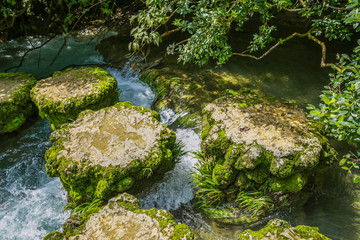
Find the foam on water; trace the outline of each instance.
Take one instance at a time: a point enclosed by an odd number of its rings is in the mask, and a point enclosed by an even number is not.
[[[51,145],[49,138],[51,131],[49,125],[45,120],[40,120],[33,126],[26,130],[23,136],[10,138],[1,137],[0,154],[0,239],[42,239],[48,232],[60,229],[65,220],[69,216],[67,212],[63,213],[63,209],[66,204],[66,195],[58,178],[51,178],[46,175],[44,153]]]
[[[147,108],[151,108],[152,103],[155,99],[155,95],[149,86],[139,80],[140,72],[134,71],[130,65],[129,61],[121,70],[112,68],[105,69],[117,80],[118,86],[120,90],[120,101],[130,101],[133,105],[142,106]]]
[[[176,210],[183,204],[189,203],[194,198],[193,186],[190,182],[190,174],[197,161],[191,152],[199,151],[201,141],[200,136],[191,129],[177,129],[176,131],[177,139],[183,142],[184,146],[183,150],[189,153],[181,158],[172,171],[166,173],[164,179],[161,183],[154,185],[148,194],[144,197],[140,199],[141,206],[148,209],[151,208],[159,208],[169,210]],[[176,119],[178,115],[170,109],[167,109],[160,112],[162,119],[162,123],[167,124],[173,123]]]

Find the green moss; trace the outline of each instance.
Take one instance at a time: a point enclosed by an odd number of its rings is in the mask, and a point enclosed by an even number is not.
[[[221,165],[217,164],[213,170],[212,177],[213,182],[217,185],[223,187],[221,188],[225,188],[233,182],[237,174],[237,171],[235,170],[230,166],[226,164],[225,165]]]
[[[255,182],[256,183],[260,184],[265,182],[266,180],[270,175],[270,173],[268,169],[268,166],[264,165],[261,165],[253,170],[249,170],[245,171],[246,177],[251,180]]]
[[[248,224],[256,221],[260,219],[256,216],[252,217],[251,215],[245,214],[242,212],[237,208],[221,207],[222,206],[215,208],[204,208],[203,210],[207,215],[209,217],[223,223],[232,224]]]
[[[184,224],[176,224],[174,216],[170,213],[165,210],[151,209],[141,209],[138,203],[138,199],[131,195],[126,193],[124,193],[109,201],[107,205],[110,209],[123,208],[129,211],[133,212],[137,214],[144,214],[154,219],[159,223],[160,227],[159,231],[162,231],[165,236],[169,236],[169,240],[170,239],[176,240],[183,239],[189,240],[194,239],[194,235],[188,226]],[[88,211],[83,212],[79,214],[72,215],[66,222],[63,227],[65,233],[53,232],[49,234],[44,238],[47,240],[54,239],[58,240],[63,239],[63,237],[69,238],[70,237],[75,237],[81,233],[90,217],[97,213],[101,209],[106,206],[101,206],[92,208]],[[166,228],[173,227],[174,231],[173,235],[169,235]]]
[[[235,186],[238,187],[239,190],[245,190],[251,187],[252,185],[252,181],[248,178],[247,177],[245,173],[240,171],[235,181]]]
[[[59,177],[72,200],[76,205],[90,200],[96,197],[97,198],[106,200],[120,193],[128,190],[132,188],[136,182],[149,177],[154,173],[161,174],[175,166],[175,162],[181,152],[178,148],[176,140],[176,136],[174,132],[165,130],[161,132],[161,136],[158,142],[158,146],[154,146],[157,150],[151,150],[144,160],[134,159],[128,167],[124,168],[117,166],[104,167],[99,165],[89,166],[84,162],[79,163],[63,157],[58,157],[60,151],[64,150],[63,142],[67,140],[65,136],[69,130],[69,126],[65,126],[56,132],[57,138],[52,136],[51,140],[55,144],[48,149],[45,154],[47,174],[51,177]],[[133,106],[128,102],[116,103],[115,107],[120,108],[125,107],[135,109],[144,113],[149,111],[154,122],[159,120],[159,114],[154,111],[143,108],[144,107]],[[81,116],[93,111],[87,110],[79,115]]]
[[[272,219],[265,227],[258,231],[246,230],[239,236],[239,240],[252,240],[271,239],[286,240],[293,239],[316,240],[331,240],[320,233],[318,228],[314,227],[304,226],[301,225],[294,228],[290,224],[283,220],[277,219]]]
[[[127,177],[125,178],[119,182],[118,188],[118,192],[124,192],[133,187],[133,186],[135,182],[135,180],[131,177]]]
[[[27,117],[28,117],[35,112],[35,109],[32,102],[31,103],[30,92],[31,88],[37,83],[36,79],[32,76],[28,74],[22,73],[0,73],[0,81],[4,81],[6,84],[6,81],[24,81],[21,87],[17,90],[11,93],[10,98],[6,101],[0,102],[0,134],[5,133],[11,132],[16,130],[25,122]]]
[[[94,83],[89,80],[87,84],[91,84],[97,87],[93,90],[92,94],[87,93],[74,97],[57,101],[55,101],[43,95],[39,97],[39,90],[35,87],[31,92],[31,98],[39,110],[39,115],[43,118],[49,120],[52,129],[58,129],[62,124],[74,121],[82,110],[88,109],[97,110],[112,105],[118,101],[118,96],[117,81],[106,71],[100,68],[81,68],[79,69],[68,69],[63,72],[57,72],[53,74],[53,78],[60,78],[63,74],[65,79],[69,79],[75,81],[79,79],[97,78],[100,83]]]
[[[64,238],[64,234],[57,231],[56,232],[52,232],[46,235],[43,240],[63,240]]]
[[[296,174],[284,179],[274,178],[273,178],[271,183],[270,184],[271,191],[276,192],[292,192],[294,193],[300,191],[305,185],[307,181],[307,177],[302,174],[298,173]]]
[[[260,163],[267,164],[268,160],[269,162],[268,155],[270,154],[266,154],[265,150],[260,146],[256,145],[252,146],[250,146],[248,150],[243,154],[238,157],[235,162],[234,167],[239,170],[251,169],[255,169]],[[244,150],[240,149],[242,150],[238,150],[243,152]]]
[[[295,164],[294,160],[287,158],[274,158],[272,162],[271,161],[270,170],[271,174],[279,178],[285,178],[290,176],[294,174],[295,170]]]
[[[216,140],[212,141],[203,141],[201,145],[202,150],[206,155],[210,156],[214,156],[220,164],[224,162],[226,153],[228,148],[230,148],[231,144],[229,140],[225,135],[225,131],[220,131]]]

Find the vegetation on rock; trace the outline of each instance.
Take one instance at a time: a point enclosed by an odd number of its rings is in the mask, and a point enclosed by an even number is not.
[[[331,240],[320,233],[318,228],[301,225],[293,227],[288,223],[286,221],[278,219],[272,219],[265,227],[258,231],[246,230],[240,235],[238,239],[241,240],[251,239],[252,240],[270,239],[287,240],[293,239],[314,240]]]
[[[30,95],[30,91],[32,87],[36,84],[36,79],[32,76],[28,74],[22,73],[0,73],[0,134],[14,131],[18,129],[26,120],[28,116],[35,112],[35,109],[31,101]]]
[[[309,179],[317,170],[335,162],[337,154],[328,141],[321,133],[321,127],[314,122],[307,119],[303,111],[295,103],[256,95],[248,90],[242,90],[238,92],[228,90],[227,95],[206,106],[203,111],[204,115],[204,125],[202,133],[202,152],[199,156],[199,163],[196,167],[197,171],[193,174],[197,190],[196,196],[200,199],[202,209],[204,207],[208,213],[211,208],[219,207],[224,210],[224,203],[231,203],[231,207],[242,209],[253,215],[263,215],[273,209],[275,202],[278,208],[288,197],[279,202],[274,200],[281,196],[292,194],[301,191]],[[233,215],[237,218],[235,213],[240,211],[236,209]]]
[[[78,69],[68,69],[63,72],[55,72],[52,77],[40,80],[32,90],[31,93],[31,98],[39,110],[39,115],[43,118],[49,120],[52,129],[58,129],[62,124],[71,122],[75,120],[80,112],[86,109],[97,110],[112,105],[118,101],[118,96],[117,81],[106,71],[100,68],[80,68]]]
[[[181,149],[176,141],[175,133],[159,122],[159,114],[146,108],[133,106],[128,102],[120,102],[115,105],[95,112],[88,110],[81,113],[77,120],[53,132],[50,140],[55,143],[46,153],[45,157],[47,161],[46,167],[48,175],[52,177],[60,177],[64,187],[68,192],[73,202],[72,207],[95,198],[102,200],[108,199],[119,193],[132,189],[135,184],[140,185],[141,181],[153,175],[161,174],[173,167],[177,158],[181,153]]]
[[[155,239],[190,240],[195,238],[189,227],[184,224],[176,224],[173,215],[165,210],[151,209],[141,209],[136,198],[130,194],[124,193],[112,199],[104,206],[96,206],[85,211],[80,214],[73,215],[64,223],[64,232],[53,232],[45,236],[44,240],[88,239],[91,238],[104,239]]]

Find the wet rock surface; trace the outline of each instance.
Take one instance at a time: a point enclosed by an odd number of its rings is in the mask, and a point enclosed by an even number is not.
[[[54,144],[46,153],[46,163],[47,173],[51,176],[58,176],[74,202],[82,202],[94,198],[106,199],[132,188],[135,182],[153,175],[162,173],[174,166],[177,155],[175,133],[159,122],[159,114],[146,108],[133,106],[128,102],[120,102],[113,106],[93,112],[89,110],[82,112],[77,120],[54,132],[50,137]]]
[[[165,210],[153,209],[146,210],[141,208],[138,204],[138,199],[127,193],[124,193],[114,198],[110,199],[107,205],[93,209],[80,215],[73,215],[64,225],[64,233],[56,232],[51,233],[44,238],[45,240],[54,239],[65,239],[69,240],[74,239],[82,240],[97,239],[137,239],[141,240],[156,239],[181,239],[185,240],[195,239],[189,227],[184,224],[176,224],[172,215]]]
[[[17,129],[25,122],[27,117],[33,113],[35,109],[31,101],[30,95],[30,91],[32,87],[36,84],[36,79],[32,76],[28,74],[22,73],[0,73],[0,134],[14,131]]]
[[[274,239],[283,240],[328,240],[330,239],[320,233],[318,228],[314,227],[304,226],[306,225],[300,225],[296,227],[292,227],[290,224],[283,220],[277,219],[272,219],[265,227],[258,231],[246,230],[239,236],[238,240],[270,240]]]
[[[74,120],[80,112],[86,109],[97,110],[101,108],[109,106],[115,103],[118,99],[117,81],[107,72],[100,68],[81,68],[77,69],[68,69],[63,72],[55,72],[52,77],[40,80],[32,90],[31,95],[33,101],[39,109],[39,113],[42,118],[49,120],[52,128],[53,129],[59,128],[61,124],[70,122]]]

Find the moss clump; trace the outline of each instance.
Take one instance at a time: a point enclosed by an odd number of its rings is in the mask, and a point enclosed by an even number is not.
[[[107,72],[100,68],[80,68],[78,69],[68,69],[63,72],[55,72],[52,77],[40,80],[32,90],[31,93],[31,98],[39,110],[39,115],[43,118],[49,120],[52,129],[58,129],[62,124],[71,122],[75,120],[80,112],[86,109],[97,110],[112,105],[118,101],[118,92],[116,80]]]
[[[219,165],[219,164],[214,167],[212,175],[212,178],[215,184],[222,187],[223,188],[225,188],[233,182],[236,177],[237,173],[237,171],[235,170],[230,166],[226,164],[224,165]]]
[[[128,102],[120,102],[115,105],[98,111],[83,111],[77,120],[53,132],[50,140],[55,143],[45,154],[46,162],[46,169],[49,176],[54,177],[59,177],[72,200],[74,206],[95,198],[105,200],[130,189],[137,183],[155,174],[159,175],[173,167],[177,158],[181,152],[176,141],[175,133],[159,122],[159,114],[154,111],[141,107],[133,106]]]
[[[246,230],[239,236],[238,240],[253,240],[270,239],[287,240],[294,239],[315,240],[331,240],[320,233],[318,228],[301,225],[293,228],[290,224],[283,220],[277,219],[272,219],[265,227],[258,231]]]
[[[11,132],[17,130],[26,120],[26,118],[36,111],[31,101],[30,95],[30,91],[32,87],[37,83],[36,79],[32,76],[28,74],[22,73],[0,73],[0,134]]]
[[[271,184],[270,182],[270,187],[271,191],[276,192],[283,191],[295,193],[299,191],[304,187],[307,182],[307,177],[302,174],[298,173],[296,174],[291,176],[287,178],[281,179],[275,177],[273,178]]]
[[[190,240],[195,238],[189,227],[184,224],[176,224],[173,215],[165,210],[151,209],[141,209],[136,198],[129,194],[124,193],[110,200],[107,205],[93,208],[80,214],[72,215],[66,222],[63,227],[64,233],[54,232],[47,235],[43,240],[63,240],[71,238],[76,238],[87,239],[96,236],[104,236],[104,239],[152,239],[155,235],[162,239],[170,239],[177,240],[182,239]],[[140,230],[142,235],[137,235]]]
[[[245,214],[237,208],[231,208],[224,206],[219,206],[215,208],[203,208],[203,210],[206,214],[209,217],[218,221],[222,223],[231,224],[247,224],[258,221],[260,219],[259,216],[253,216],[246,214]]]
[[[307,119],[302,109],[294,103],[284,100],[256,95],[248,89],[238,91],[228,90],[224,96],[205,106],[203,110],[203,122],[201,155],[206,161],[200,160],[205,163],[199,164],[195,176],[195,183],[198,188],[197,195],[205,208],[215,208],[220,205],[238,208],[254,213],[257,205],[262,203],[251,197],[254,191],[259,198],[269,199],[269,203],[279,199],[285,202],[274,202],[274,207],[264,207],[265,211],[255,211],[260,215],[265,216],[269,210],[282,206],[291,197],[291,193],[301,192],[307,182],[309,176],[316,176],[316,171],[336,161],[337,153],[330,145],[327,139],[320,134],[321,129],[317,123]],[[243,195],[238,202],[234,200],[239,193]],[[248,192],[250,197],[244,196],[243,191]],[[210,180],[208,176],[213,176]]]

